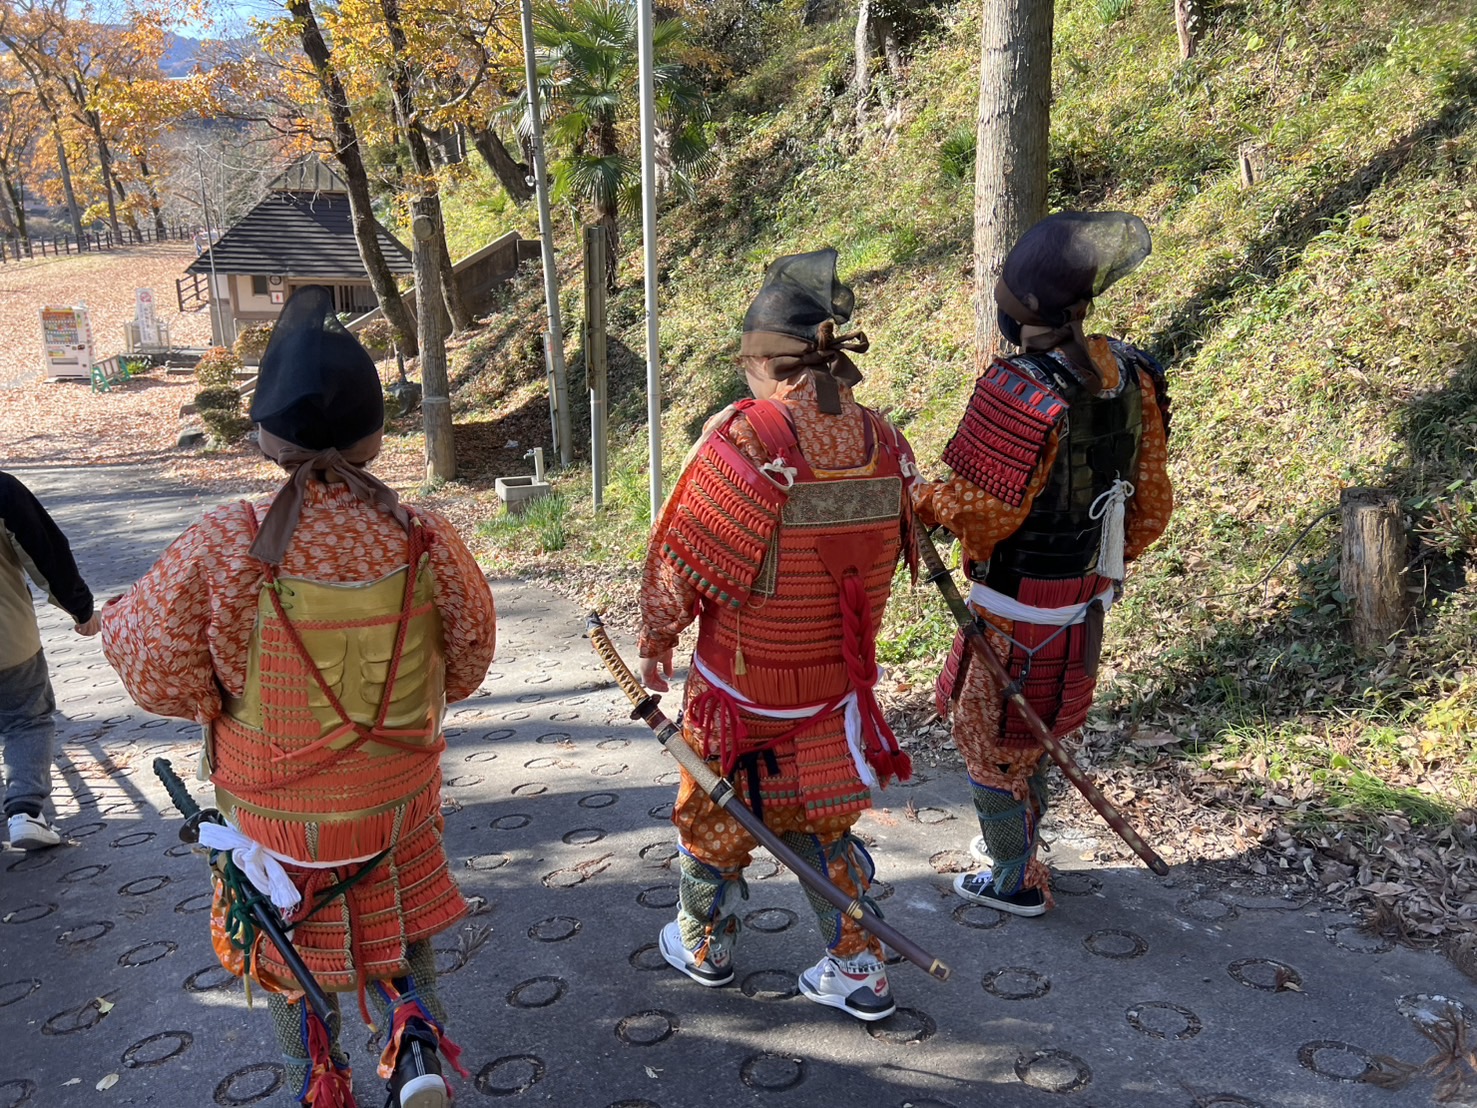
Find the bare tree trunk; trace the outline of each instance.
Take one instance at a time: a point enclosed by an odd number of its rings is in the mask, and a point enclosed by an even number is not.
[[[874,21],[875,34],[881,43],[889,75],[895,80],[900,80],[903,76],[903,56],[901,44],[894,24],[891,20],[879,19]]]
[[[457,287],[445,235],[441,208],[428,136],[415,108],[412,75],[404,57],[407,41],[400,18],[398,0],[381,0],[381,6],[395,59],[392,71],[392,91],[397,119],[404,133],[413,168],[420,179],[420,195],[414,203],[429,219],[434,232],[430,253],[444,305],[455,331],[464,332],[473,326],[474,320]],[[418,316],[424,318],[419,306],[418,298]]]
[[[606,259],[606,290],[613,293],[618,290],[617,277],[617,257],[620,246],[618,214],[614,211],[604,211],[597,208],[598,214],[597,225],[605,229],[607,242]]]
[[[374,218],[367,175],[361,155],[359,137],[353,122],[346,93],[332,65],[331,56],[308,0],[286,0],[286,5],[297,27],[305,55],[313,66],[320,88],[327,102],[334,130],[334,155],[343,170],[350,203],[351,220],[357,244],[371,284],[384,315],[394,332],[398,349],[408,357],[419,350],[415,324],[399,292],[395,279],[386,262],[378,238],[378,226]]]
[[[1176,23],[1182,59],[1187,59],[1195,54],[1200,39],[1204,31],[1204,7],[1203,0],[1175,0]]]
[[[528,165],[519,163],[512,155],[497,133],[491,128],[472,129],[472,138],[476,149],[509,197],[518,205],[525,204],[533,198],[534,190],[528,182],[532,172]]]
[[[107,201],[109,217],[109,225],[115,239],[122,240],[115,197],[115,189],[119,197],[124,196],[123,188],[113,171],[111,151],[102,130],[100,114],[89,109],[84,112],[89,126],[93,133],[98,149],[101,180]]]
[[[852,84],[852,91],[858,98],[858,117],[862,114],[861,103],[870,91],[870,74],[872,55],[871,12],[872,0],[860,0],[857,17],[854,40],[854,70]]]
[[[985,0],[982,39],[975,184],[974,245],[976,308],[976,352],[981,367],[1001,349],[992,292],[1005,256],[1021,234],[1046,214],[1054,0]]]
[[[23,247],[28,249],[29,241],[23,200],[20,188],[17,182],[7,171],[3,176],[3,183],[10,207],[13,213],[13,219],[9,220],[15,226]]]
[[[145,154],[140,150],[137,159],[142,179],[144,183],[153,219],[155,233],[157,238],[162,240],[166,233],[165,223],[162,214],[162,206],[148,166]]]
[[[435,242],[445,240],[435,222],[440,218],[439,206],[431,203],[432,197],[419,196],[412,203],[413,252],[416,284],[417,317],[421,342],[419,360],[423,393],[422,406],[427,458],[426,479],[450,479],[456,476],[454,433],[450,410],[448,374],[443,330],[444,308],[441,297]]]
[[[78,205],[72,181],[69,160],[66,153],[65,143],[59,120],[54,118],[54,133],[57,150],[59,173],[62,181],[64,194],[75,237],[81,251],[83,239],[83,232],[80,209]]]

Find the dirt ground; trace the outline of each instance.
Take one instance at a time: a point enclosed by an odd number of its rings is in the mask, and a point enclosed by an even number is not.
[[[170,325],[172,342],[178,346],[204,346],[210,341],[209,312],[180,313],[177,308],[175,282],[195,256],[192,245],[172,242],[123,248],[114,251],[77,255],[49,256],[0,266],[0,385],[43,370],[43,356],[38,311],[43,306],[86,306],[89,310],[96,356],[103,359],[124,350],[124,324],[133,319],[135,288],[153,289],[159,318]]]

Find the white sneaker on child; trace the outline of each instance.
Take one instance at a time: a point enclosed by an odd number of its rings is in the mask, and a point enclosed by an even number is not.
[[[884,1019],[896,1011],[883,963],[867,950],[855,957],[846,959],[827,954],[814,966],[800,975],[799,986],[802,993],[816,1003],[837,1008],[860,1020],[873,1021]]]

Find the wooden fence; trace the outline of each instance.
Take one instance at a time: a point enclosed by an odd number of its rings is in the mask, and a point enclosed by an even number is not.
[[[133,228],[124,226],[120,230],[120,234],[115,236],[110,229],[85,231],[80,240],[71,234],[56,236],[0,237],[0,265],[32,258],[114,250],[120,247],[166,241],[191,241],[194,236],[193,230],[183,226],[165,227],[162,232],[153,227]]]

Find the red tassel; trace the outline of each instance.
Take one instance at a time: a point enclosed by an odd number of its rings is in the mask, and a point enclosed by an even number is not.
[[[442,1032],[440,1032],[440,1052],[447,1063],[464,1079],[470,1079],[471,1073],[459,1062],[463,1051],[461,1047]]]
[[[358,1108],[353,1093],[350,1072],[337,1066],[332,1057],[331,1042],[327,1029],[316,1015],[310,1013],[307,1018],[309,1055],[312,1066],[312,1074],[304,1102],[312,1108]]]
[[[400,1004],[395,1010],[390,1035],[379,1062],[379,1074],[388,1080],[393,1074],[405,1026],[411,1018],[419,1018],[434,1029],[438,1037],[437,1049],[445,1061],[465,1080],[472,1076],[459,1060],[464,1050],[449,1038],[419,1001]],[[382,983],[389,995],[386,999],[393,1006],[400,996],[389,983]]]

